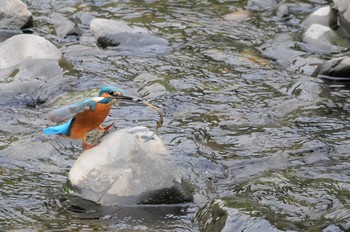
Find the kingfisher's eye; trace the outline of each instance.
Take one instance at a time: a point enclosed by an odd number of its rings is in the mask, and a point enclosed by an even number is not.
[[[109,91],[110,96],[111,95],[114,95],[114,92],[113,91]]]

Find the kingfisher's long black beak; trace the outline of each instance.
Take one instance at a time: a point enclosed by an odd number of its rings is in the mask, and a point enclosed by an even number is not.
[[[135,97],[128,96],[122,95],[115,95],[117,96],[112,96],[112,98],[119,100],[124,100],[138,102],[143,102],[143,99],[142,99]]]

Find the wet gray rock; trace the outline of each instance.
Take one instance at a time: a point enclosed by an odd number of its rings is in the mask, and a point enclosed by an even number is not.
[[[333,0],[335,9],[338,10],[339,23],[342,28],[344,28],[350,35],[350,2],[347,0]]]
[[[277,9],[276,16],[281,19],[287,19],[291,18],[288,5],[286,4],[280,4]]]
[[[350,57],[341,57],[343,58],[338,58],[323,62],[318,68],[316,71],[315,76],[319,76],[321,78],[331,80],[335,80],[342,81],[347,80],[345,81],[350,81]]]
[[[8,39],[4,42],[0,44],[0,79],[1,83],[0,88],[0,105],[13,105],[23,104],[34,107],[38,104],[48,103],[61,93],[61,85],[66,81],[62,79],[63,71],[59,64],[62,57],[61,52],[49,41],[39,36],[23,34],[14,36]]]
[[[330,225],[321,231],[326,232],[339,232],[343,231],[342,229],[337,226],[333,224]]]
[[[92,20],[95,19],[94,15],[90,12],[84,12],[80,11],[75,14],[76,19],[80,21],[80,25],[84,26],[89,27]]]
[[[112,47],[117,47],[121,50],[138,50],[142,52],[163,52],[171,50],[168,46],[168,41],[164,39],[150,33],[147,29],[139,27],[132,27],[123,21],[119,20],[113,20],[101,19],[97,18],[92,20],[90,26],[91,31],[93,35],[96,39],[99,46],[103,48]]]
[[[20,64],[22,61],[30,59],[48,59],[59,60],[62,56],[60,50],[56,48],[53,44],[44,38],[36,35],[23,34],[14,36],[8,39],[4,42],[0,44],[0,69],[4,69]]]
[[[185,202],[191,201],[192,197],[186,192],[182,186],[182,180],[175,163],[160,139],[145,127],[135,127],[117,131],[105,137],[99,145],[83,152],[74,164],[69,173],[69,179],[71,184],[77,195],[85,199],[104,205],[143,204],[165,204]]]
[[[342,37],[335,31],[328,27],[318,24],[312,24],[306,31],[303,35],[302,40],[307,44],[304,47],[304,49],[311,52],[322,53],[327,54],[336,52],[340,52],[350,45],[348,41]]]
[[[126,32],[133,34],[141,33],[145,33],[148,34],[149,32],[147,29],[139,27],[133,27],[129,26],[126,22],[119,20],[112,20],[96,18],[92,20],[90,24],[90,28],[92,33],[95,37],[97,39],[105,36],[109,34],[127,33]]]
[[[293,48],[297,45],[294,38],[288,33],[282,33],[284,34],[279,34],[277,37],[272,40],[267,42],[261,49],[261,51],[263,55],[272,59],[276,60],[277,63],[283,66],[287,66],[293,62],[298,56],[305,54],[305,53],[295,49]]]
[[[288,71],[305,74],[311,76],[322,62],[324,61],[320,59],[321,58],[311,56],[308,54],[306,55],[304,55],[296,57],[293,61],[287,68]]]
[[[60,37],[63,38],[65,38],[70,35],[78,36],[79,34],[78,29],[75,24],[66,18],[61,14],[57,13],[53,13],[50,18],[51,21],[55,27],[56,34]]]
[[[33,25],[33,18],[31,12],[29,12],[26,6],[22,1],[18,0],[2,0],[1,2],[0,13],[0,28],[15,29],[23,29],[34,26]]]
[[[62,86],[65,82],[65,79],[62,79],[63,71],[56,60],[41,59],[37,60],[28,60],[24,61],[18,66],[3,70],[0,70],[0,80],[4,82],[0,86],[0,106],[7,105],[11,106],[22,105],[26,105],[31,107],[35,107],[40,104],[49,103],[52,101],[61,93]]]
[[[336,29],[338,25],[337,24],[337,17],[334,9],[329,6],[325,6],[320,8],[319,9],[312,13],[303,21],[301,25],[305,28],[307,28],[311,26],[313,24],[318,24],[329,27],[333,29]]]
[[[247,9],[252,10],[266,10],[270,11],[275,10],[278,6],[278,1],[276,0],[248,0],[247,5]]]

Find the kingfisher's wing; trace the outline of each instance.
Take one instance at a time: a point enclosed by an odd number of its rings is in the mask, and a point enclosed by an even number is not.
[[[96,101],[93,99],[87,99],[82,101],[81,101],[49,112],[47,116],[51,121],[58,123],[60,123],[72,118],[79,113],[83,112],[87,110],[94,110],[96,105]]]

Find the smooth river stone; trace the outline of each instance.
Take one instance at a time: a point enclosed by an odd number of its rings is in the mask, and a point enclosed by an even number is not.
[[[114,132],[103,139],[99,145],[82,153],[74,164],[69,173],[69,179],[71,184],[77,195],[85,199],[104,205],[157,204],[166,204],[187,202],[192,200],[191,195],[183,188],[182,179],[175,163],[160,138],[151,131],[144,127],[125,128],[124,129]]]

